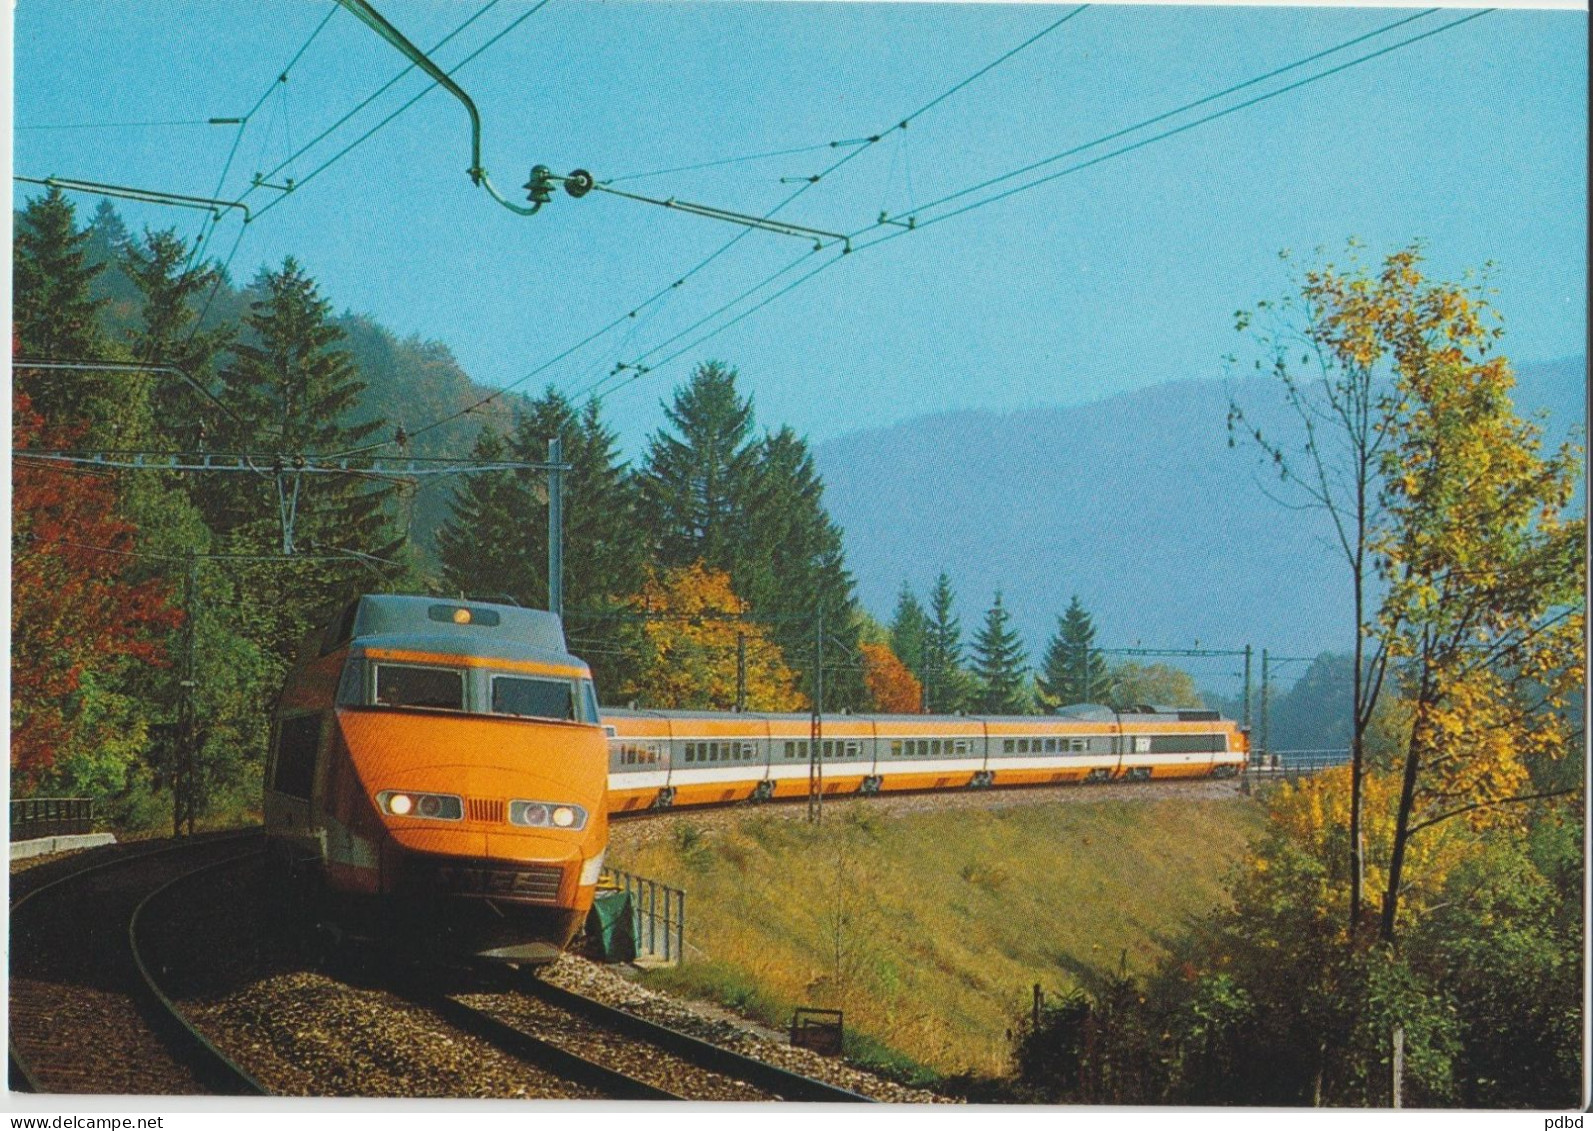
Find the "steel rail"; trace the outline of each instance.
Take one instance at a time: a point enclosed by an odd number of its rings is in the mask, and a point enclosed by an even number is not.
[[[32,884],[14,884],[9,921],[14,935],[18,912],[37,896],[83,878],[118,868],[131,866],[158,856],[199,849],[230,841],[250,839],[261,834],[260,828],[212,834],[175,844],[165,844],[152,848],[113,846],[114,855],[108,859],[97,859],[82,866],[72,867],[63,874]],[[27,1060],[19,1051],[8,1033],[8,1076],[13,1089],[43,1094],[45,1090],[40,1085],[36,1074]],[[14,894],[17,887],[25,887],[20,895]]]
[[[571,1082],[594,1088],[611,1098],[641,1100],[681,1100],[685,1098],[586,1058],[443,994],[398,991],[406,1001],[439,1014],[452,1026],[481,1039],[514,1057],[546,1069]]]
[[[177,876],[148,893],[135,907],[128,924],[128,944],[146,992],[160,1007],[152,1019],[174,1054],[182,1057],[196,1076],[219,1094],[233,1096],[270,1094],[261,1083],[218,1048],[192,1024],[159,985],[144,958],[138,939],[141,918],[152,902],[176,887],[197,877],[257,856],[263,851],[257,849],[203,865]]]
[[[522,991],[557,1007],[585,1017],[603,1027],[652,1044],[678,1055],[702,1068],[738,1079],[774,1094],[787,1101],[853,1103],[876,1103],[872,1098],[756,1059],[675,1030],[602,1002],[534,978],[522,980]]]

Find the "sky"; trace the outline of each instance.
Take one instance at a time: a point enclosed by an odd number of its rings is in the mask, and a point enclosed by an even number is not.
[[[471,376],[488,385],[605,392],[605,413],[633,454],[662,422],[661,401],[705,358],[736,365],[764,426],[791,425],[815,441],[941,409],[1073,404],[1172,379],[1222,376],[1225,356],[1243,349],[1233,312],[1288,292],[1292,270],[1358,237],[1369,260],[1420,237],[1441,277],[1491,264],[1511,356],[1531,361],[1583,353],[1586,331],[1586,12],[1497,11],[1299,88],[938,223],[917,224],[1471,14],[1448,9],[1108,144],[934,209],[933,200],[1111,133],[1411,16],[1419,9],[1090,6],[979,74],[1074,9],[1042,5],[637,3],[499,0],[435,54],[446,69],[525,17],[454,76],[481,109],[483,165],[502,194],[520,204],[531,164],[589,171],[615,188],[761,216],[806,184],[777,217],[806,228],[857,236],[852,252],[596,192],[576,200],[561,191],[535,217],[512,214],[471,183],[468,117],[460,103],[437,88],[317,174],[317,167],[428,85],[414,71],[317,145],[294,154],[406,66],[396,50],[331,0],[165,0],[161,3],[18,0],[14,32],[14,171],[238,199],[255,209],[247,226],[230,212],[207,247],[240,281],[295,255],[338,309],[370,314],[397,332],[446,342]],[[383,1],[382,14],[427,50],[485,3]],[[128,225],[202,230],[204,213],[117,201]],[[790,149],[805,151],[641,178],[637,174]],[[304,182],[290,194],[249,187],[256,172]],[[703,319],[784,267],[788,272],[715,319]],[[913,230],[878,224],[879,215],[917,218]],[[243,128],[204,121],[249,113]],[[773,299],[708,339],[728,319]],[[97,201],[75,194],[84,218]]]

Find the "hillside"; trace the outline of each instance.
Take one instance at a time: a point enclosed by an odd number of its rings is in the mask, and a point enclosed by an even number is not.
[[[609,854],[614,865],[686,890],[688,964],[649,975],[657,984],[736,1008],[778,1029],[788,1025],[792,1006],[807,1005],[844,1009],[852,1052],[888,1058],[892,1052],[940,1072],[1004,1070],[1007,1030],[1027,1007],[1035,982],[1051,993],[1094,986],[1125,963],[1130,972],[1146,973],[1190,922],[1225,899],[1222,878],[1260,823],[1262,808],[1228,788],[1194,797],[1151,799],[1147,787],[1103,787],[1036,800],[1036,792],[942,799],[932,806],[919,799],[837,802],[827,806],[822,827],[807,824],[796,806],[615,824]]]
[[[1102,646],[1269,648],[1278,654],[1311,655],[1326,649],[1345,651],[1346,582],[1330,548],[1330,529],[1320,513],[1286,509],[1266,496],[1276,478],[1259,465],[1254,449],[1228,447],[1226,423],[1230,394],[1274,437],[1290,435],[1290,421],[1272,406],[1273,392],[1260,381],[1167,383],[1079,406],[1039,407],[1009,414],[963,411],[918,417],[885,429],[848,434],[817,446],[829,510],[846,532],[847,561],[866,609],[887,619],[904,578],[922,595],[942,567],[953,577],[967,640],[998,586],[1035,662],[1074,592],[1094,615]],[[1520,367],[1517,404],[1551,413],[1551,433],[1560,437],[1585,414],[1585,358]],[[1221,683],[1234,664],[1208,661],[1190,668],[1203,685]]]

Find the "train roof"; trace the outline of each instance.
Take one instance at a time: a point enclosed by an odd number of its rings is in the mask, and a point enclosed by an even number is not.
[[[1152,723],[1163,722],[1225,721],[1218,711],[1204,708],[1142,707],[1120,710],[1097,704],[1077,704],[1061,708],[1051,715],[1000,716],[990,715],[872,714],[826,713],[824,719],[829,721],[941,723],[1014,724],[1037,721],[1062,721]],[[772,722],[789,722],[811,719],[810,713],[722,712],[702,710],[673,710],[604,706],[599,711],[606,718],[648,718],[688,720],[706,718],[722,719],[731,714],[750,720]]]
[[[347,606],[316,642],[323,655],[345,644],[357,649],[375,646],[493,659],[511,659],[586,664],[568,653],[560,618],[548,611],[476,601],[382,594],[361,596]]]

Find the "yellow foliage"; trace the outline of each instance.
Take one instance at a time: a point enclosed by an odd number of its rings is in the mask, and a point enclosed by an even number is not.
[[[631,604],[649,615],[643,630],[652,656],[629,693],[643,703],[657,708],[729,710],[736,705],[739,649],[745,644],[745,707],[749,710],[783,712],[804,709],[807,701],[798,689],[796,678],[764,627],[744,618],[748,607],[732,590],[728,574],[697,565],[651,573]]]

